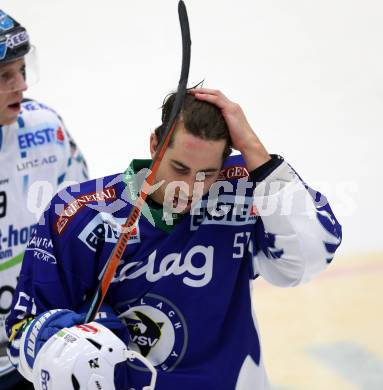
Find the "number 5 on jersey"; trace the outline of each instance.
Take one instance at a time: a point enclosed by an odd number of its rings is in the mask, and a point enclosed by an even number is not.
[[[250,239],[251,233],[249,232],[240,232],[235,234],[234,238],[233,247],[234,251],[233,254],[233,258],[243,258],[245,252],[245,248],[248,243]]]

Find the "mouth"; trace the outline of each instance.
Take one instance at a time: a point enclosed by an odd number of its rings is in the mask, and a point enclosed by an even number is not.
[[[173,202],[173,207],[175,208],[179,206],[182,207],[182,205],[184,209],[186,209],[190,208],[192,203],[192,199],[185,199],[177,197],[174,197]]]
[[[8,107],[10,109],[13,111],[20,111],[21,107],[21,106],[20,102],[16,102],[16,103],[9,104]]]

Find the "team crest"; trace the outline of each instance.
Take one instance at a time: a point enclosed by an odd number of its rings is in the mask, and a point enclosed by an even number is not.
[[[176,306],[165,298],[154,294],[148,294],[137,304],[131,307],[120,316],[123,320],[128,328],[130,340],[129,344],[129,348],[139,353],[150,360],[153,365],[159,370],[169,372],[173,370],[183,358],[187,345],[187,329],[185,320]],[[127,363],[139,370],[146,370],[141,366],[135,365],[134,362]]]

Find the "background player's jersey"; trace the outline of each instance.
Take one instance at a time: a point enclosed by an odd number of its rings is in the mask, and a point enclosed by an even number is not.
[[[341,240],[341,229],[325,199],[318,193],[309,191],[289,165],[283,161],[255,187],[257,175],[248,173],[240,155],[229,158],[214,188],[185,215],[166,215],[163,209],[153,204],[145,207],[106,296],[106,301],[124,322],[116,332],[124,342],[150,360],[158,370],[157,390],[195,389],[226,390],[252,390],[268,388],[266,374],[264,370],[256,320],[252,308],[251,280],[260,275],[276,285],[291,286],[311,278],[330,263]],[[87,182],[64,190],[55,197],[28,245],[11,313],[7,324],[11,342],[9,353],[11,360],[17,366],[20,331],[24,319],[54,308],[67,308],[80,312],[88,305],[98,285],[98,279],[114,246],[137,193],[137,183],[145,176],[136,172],[150,162],[135,160],[124,174]],[[148,374],[131,362],[117,382],[117,388],[141,389],[148,380]]]
[[[5,318],[11,308],[12,296],[16,286],[24,250],[30,237],[33,227],[40,217],[45,207],[56,192],[61,183],[69,181],[84,181],[87,177],[87,170],[81,154],[67,132],[61,119],[54,111],[36,101],[24,100],[21,105],[21,111],[16,122],[10,125],[0,126],[0,384],[1,376],[13,369],[6,354],[6,347],[7,339],[5,329]]]

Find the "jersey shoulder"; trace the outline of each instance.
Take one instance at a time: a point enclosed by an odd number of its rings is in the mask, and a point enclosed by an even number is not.
[[[59,121],[63,121],[62,120],[61,116],[53,109],[47,105],[36,100],[27,98],[24,98],[21,103],[21,107],[20,118],[41,118],[46,120],[49,119],[55,119]]]
[[[16,129],[16,144],[23,158],[29,157],[37,159],[40,156],[46,155],[51,158],[52,164],[58,161],[60,162],[60,167],[69,167],[74,160],[82,162],[83,158],[76,145],[65,127],[64,123],[59,115],[51,108],[35,100],[29,99],[24,99],[21,105],[21,110],[15,123]],[[85,172],[87,167],[81,167]],[[51,170],[54,167],[50,166]]]
[[[59,236],[65,236],[75,227],[85,224],[97,214],[102,212],[112,214],[116,211],[126,206],[123,195],[125,188],[124,175],[120,173],[87,181],[67,187],[57,193],[53,198],[50,205],[50,222],[55,233]]]
[[[222,169],[218,178],[219,181],[225,180],[234,181],[242,178],[249,177],[249,173],[245,165],[245,162],[241,153],[236,155],[232,155],[228,157],[225,161]]]
[[[65,145],[69,145],[68,135],[65,130],[63,122],[61,118],[54,110],[43,104],[35,100],[28,99],[24,99],[21,104],[21,110],[17,119],[18,135],[18,139],[19,145],[22,150],[32,149],[36,146],[41,146],[50,144]]]

